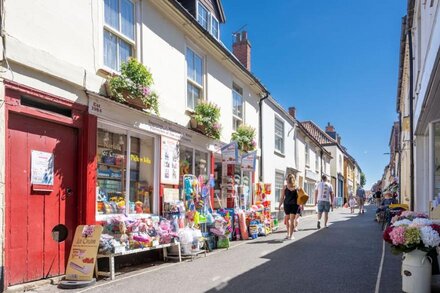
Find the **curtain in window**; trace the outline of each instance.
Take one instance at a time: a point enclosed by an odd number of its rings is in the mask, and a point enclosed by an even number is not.
[[[127,0],[121,0],[121,32],[126,36],[133,40],[134,40],[134,6],[132,2]]]
[[[119,3],[118,5],[119,0],[105,0],[105,7],[104,11],[105,19],[105,23],[115,29],[119,31],[119,7],[118,9]]]
[[[117,53],[117,40],[116,36],[107,31],[104,30],[104,64],[108,67],[112,69],[117,70],[117,57],[116,59]]]
[[[119,57],[120,63],[125,62],[129,59],[130,56],[132,56],[132,46],[126,42],[120,39],[119,42]],[[119,71],[119,68],[118,69]]]

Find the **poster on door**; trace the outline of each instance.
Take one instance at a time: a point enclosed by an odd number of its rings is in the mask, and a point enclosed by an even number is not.
[[[93,277],[97,254],[101,235],[103,228],[101,225],[79,225],[76,230],[71,248],[66,270],[66,280],[73,281],[91,281]]]
[[[53,185],[54,171],[54,158],[53,153],[44,152],[40,151],[32,150],[31,153],[31,183],[38,185],[49,185],[49,186]]]
[[[178,141],[167,137],[162,137],[161,140],[161,183],[166,184],[179,185],[179,168],[180,152],[179,154],[180,149]]]

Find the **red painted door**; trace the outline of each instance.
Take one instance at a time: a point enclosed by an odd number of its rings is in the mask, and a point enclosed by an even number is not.
[[[77,222],[77,199],[78,195],[77,182],[77,147],[78,137],[76,129],[42,120],[16,114],[10,112],[9,116],[7,137],[8,149],[7,167],[8,177],[8,191],[6,196],[7,220],[7,249],[6,253],[7,261],[6,273],[8,285],[17,284],[63,274]],[[35,187],[31,183],[31,154],[33,150],[52,153],[54,160],[53,191],[35,191]],[[61,224],[67,228],[67,238],[63,241],[59,242],[63,237],[62,232],[53,232],[54,227]]]

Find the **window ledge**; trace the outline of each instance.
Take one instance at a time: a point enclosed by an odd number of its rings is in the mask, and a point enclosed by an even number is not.
[[[196,113],[195,112],[193,109],[187,108],[186,107],[185,114],[191,117],[192,116]]]
[[[114,75],[120,75],[120,72],[114,70],[108,67],[104,66],[101,66],[97,71],[97,75],[98,75],[102,77],[107,78]]]
[[[286,157],[285,154],[282,153],[277,150],[274,150],[274,154],[281,157],[285,158]]]

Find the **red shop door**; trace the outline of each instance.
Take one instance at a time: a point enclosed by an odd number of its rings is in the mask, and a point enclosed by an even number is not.
[[[6,270],[8,286],[63,274],[77,222],[77,199],[78,193],[76,175],[77,165],[77,144],[78,138],[76,129],[53,123],[16,114],[10,112],[7,137],[8,151],[7,166],[8,182],[6,199],[7,217],[6,237],[7,247],[6,255],[7,259],[7,266]],[[35,191],[30,179],[31,173],[31,154],[32,150],[52,153],[54,158],[54,183],[52,191]]]

